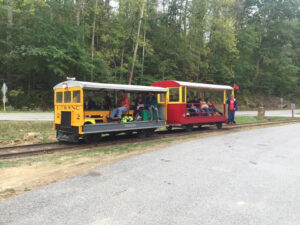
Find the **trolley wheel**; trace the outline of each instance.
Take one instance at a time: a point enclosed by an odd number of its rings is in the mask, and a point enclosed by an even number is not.
[[[223,128],[222,127],[222,123],[220,122],[218,123],[216,123],[216,127],[219,129]]]
[[[90,143],[94,143],[99,141],[101,137],[100,134],[87,134],[83,136],[85,137],[84,138],[85,142]]]
[[[111,133],[109,133],[109,136],[112,138],[116,138],[114,137],[118,134],[114,132]]]
[[[133,135],[134,131],[128,131],[127,130],[126,135],[132,136],[130,135]]]
[[[145,130],[145,135],[146,137],[150,137],[154,135],[154,131],[156,130],[152,129],[147,129],[149,130]]]
[[[172,131],[172,126],[168,126],[167,129],[168,131]]]
[[[146,133],[145,130],[139,130],[141,131],[137,131],[137,136],[138,138],[142,138],[146,137]]]
[[[190,125],[186,125],[185,128],[186,131],[191,132],[193,129],[193,124],[188,124]]]

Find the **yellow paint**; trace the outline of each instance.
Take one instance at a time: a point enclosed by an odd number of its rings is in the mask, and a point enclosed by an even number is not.
[[[89,123],[94,124],[96,124],[96,122],[94,118],[85,117],[84,122],[85,124]]]
[[[99,123],[104,123],[108,122],[107,119],[110,115],[112,111],[110,110],[102,110],[84,111],[84,100],[83,89],[80,87],[72,87],[66,88],[56,89],[54,93],[54,119],[53,128],[55,131],[57,125],[61,125],[61,115],[62,111],[67,112],[71,112],[71,126],[78,127],[79,134],[85,134],[82,130],[82,126],[86,123],[96,124]],[[80,91],[80,98],[79,103],[73,99],[73,95],[74,91]],[[65,98],[65,93],[70,91],[71,95],[71,101],[67,103],[64,102]],[[130,110],[122,114],[127,115],[134,116],[134,110]],[[57,93],[61,93],[62,97],[62,102],[57,102]],[[164,102],[159,105],[163,105],[166,109],[167,96]],[[165,111],[167,116],[166,110]]]
[[[83,90],[79,87],[70,87],[72,88],[59,89],[55,90],[54,99],[54,116],[55,114],[54,123],[57,124],[61,124],[61,112],[64,111],[71,112],[71,125],[74,126],[82,126],[84,123],[84,117],[83,96]],[[80,102],[73,102],[73,92],[76,91],[80,91]],[[69,103],[64,103],[65,93],[66,92],[67,92],[70,91],[71,93],[71,102]],[[62,92],[62,102],[58,103],[56,97],[58,92]]]

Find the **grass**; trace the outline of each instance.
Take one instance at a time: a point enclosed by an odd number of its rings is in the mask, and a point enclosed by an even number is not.
[[[237,116],[236,115],[235,120],[237,124],[254,123],[266,122],[273,121],[279,121],[286,120],[289,118],[283,117],[265,117],[264,119],[260,119],[255,116]]]
[[[197,137],[197,134],[190,133],[192,134],[186,136],[180,137],[173,137],[165,139],[155,140],[148,141],[139,143],[132,143],[124,144],[113,146],[82,150],[77,152],[59,153],[51,155],[44,155],[36,157],[20,159],[10,160],[4,160],[0,161],[0,169],[5,168],[17,167],[26,165],[30,166],[36,163],[42,162],[55,164],[57,165],[76,160],[83,157],[88,158],[94,159],[99,157],[104,154],[113,155],[121,154],[130,152],[144,150],[150,146],[154,148],[161,144],[172,143],[178,141]]]
[[[2,191],[0,191],[0,195],[1,195],[5,194],[9,192],[13,192],[15,190],[11,188],[8,188]]]
[[[55,131],[52,130],[52,122],[44,121],[0,121],[0,146],[2,142],[3,143],[15,142],[17,141],[22,142],[24,138],[24,134],[25,135],[29,133],[36,133],[39,135],[33,141],[34,143],[38,143],[49,142],[49,137],[55,135]]]

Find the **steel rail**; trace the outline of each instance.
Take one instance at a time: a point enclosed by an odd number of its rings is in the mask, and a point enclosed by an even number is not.
[[[47,154],[57,152],[69,151],[76,150],[81,150],[98,147],[104,147],[117,145],[129,143],[133,142],[136,143],[152,140],[166,139],[167,138],[176,136],[177,137],[187,136],[191,134],[191,132],[184,132],[184,129],[177,129],[173,131],[157,131],[156,133],[161,135],[156,135],[151,137],[135,138],[122,138],[122,136],[116,136],[121,138],[110,143],[110,141],[116,138],[108,137],[102,140],[106,142],[95,143],[79,144],[60,144],[57,142],[45,143],[28,145],[14,146],[4,147],[0,148],[0,159],[6,159],[37,155],[42,154]],[[233,125],[227,125],[218,131],[220,132],[234,129],[254,127],[259,127],[273,125],[277,125],[291,123],[299,123],[300,121],[298,118],[293,120],[276,121],[257,123],[249,123]],[[205,130],[206,134],[207,133],[216,131],[216,129]],[[19,151],[23,149],[27,151]],[[193,132],[198,131],[194,130]]]

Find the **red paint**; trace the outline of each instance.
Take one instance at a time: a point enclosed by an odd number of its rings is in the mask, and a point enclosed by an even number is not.
[[[169,80],[167,81],[159,81],[152,84],[152,86],[161,87],[178,87],[181,85],[175,81]]]
[[[205,124],[221,122],[222,123],[227,123],[226,112],[226,104],[223,105],[223,109],[224,114],[222,116],[218,115],[210,116],[199,116],[201,115],[193,116],[188,116],[187,113],[186,103],[180,104],[176,104],[168,103],[167,106],[167,125],[177,125],[198,124]],[[167,81],[159,81],[152,84],[152,86],[168,88],[166,87],[180,87],[180,84],[175,81],[171,81],[169,80]]]
[[[186,104],[168,104],[167,107],[167,124],[170,125],[174,124],[178,125],[197,124],[203,124],[219,122],[226,122],[226,119],[225,114],[222,116],[217,115],[213,116],[187,116]]]

